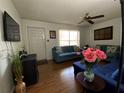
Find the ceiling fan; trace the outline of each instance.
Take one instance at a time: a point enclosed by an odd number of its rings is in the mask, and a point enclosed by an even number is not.
[[[91,17],[90,15],[89,17],[89,13],[86,13],[84,17],[80,17],[84,19],[77,24],[80,24],[85,21],[90,22],[88,23],[93,24],[96,23],[91,20],[94,19],[105,17],[103,16],[105,15],[101,15],[93,16]]]

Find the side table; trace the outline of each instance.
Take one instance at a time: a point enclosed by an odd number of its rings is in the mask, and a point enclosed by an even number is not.
[[[94,81],[90,83],[85,80],[84,73],[83,72],[79,72],[76,77],[76,78],[83,87],[83,93],[86,93],[88,89],[89,90],[95,92],[99,92],[103,90],[105,87],[105,83],[103,79],[96,75],[95,76]]]

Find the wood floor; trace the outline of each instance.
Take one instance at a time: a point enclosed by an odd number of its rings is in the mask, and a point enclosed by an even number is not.
[[[59,64],[55,64],[55,63],[51,61],[49,62],[48,63],[48,64],[39,65],[38,67],[39,73],[40,74],[39,81],[38,83],[27,88],[27,93],[82,93],[82,88],[80,84],[75,80],[73,72],[73,68],[72,66],[73,62],[69,61],[71,62],[66,62]]]

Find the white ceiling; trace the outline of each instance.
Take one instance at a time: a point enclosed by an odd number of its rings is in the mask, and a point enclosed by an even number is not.
[[[106,16],[103,18],[94,20],[95,22],[99,22],[103,21],[117,17],[119,17],[121,16],[121,12],[120,4],[119,0],[85,0],[12,0],[15,5],[15,6],[19,12],[20,16],[25,19],[30,19],[42,21],[49,22],[61,23],[68,24],[77,24],[80,20],[81,22],[80,16],[84,16],[85,14],[85,13],[89,12],[91,16],[100,15],[98,14],[103,14]],[[82,25],[85,24],[84,22]]]

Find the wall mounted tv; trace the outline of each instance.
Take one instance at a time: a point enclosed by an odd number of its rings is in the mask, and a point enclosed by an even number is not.
[[[3,15],[3,19],[4,33],[4,40],[7,41],[20,41],[20,33],[19,24],[17,23],[16,22],[9,14],[5,11]]]

